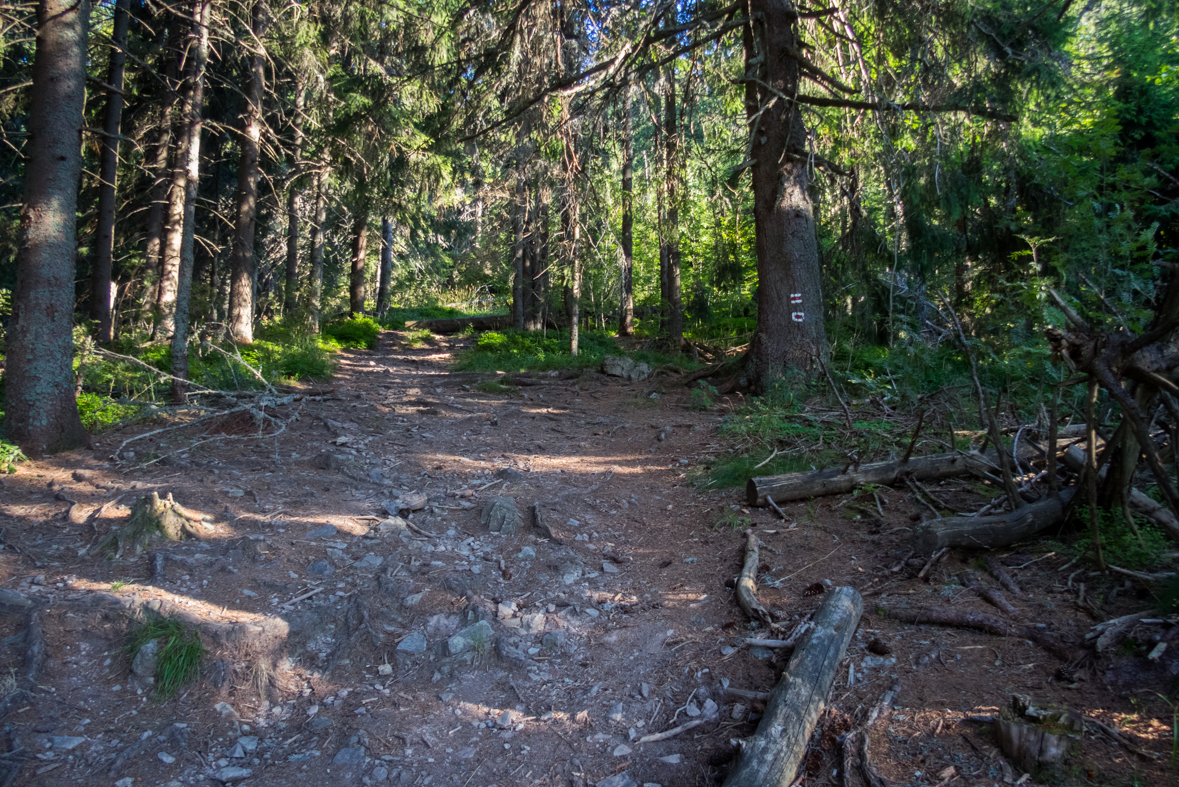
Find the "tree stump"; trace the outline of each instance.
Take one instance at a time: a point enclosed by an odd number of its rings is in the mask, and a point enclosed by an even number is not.
[[[148,496],[141,497],[133,506],[129,520],[101,540],[94,549],[96,554],[108,555],[114,559],[119,559],[130,549],[137,555],[142,553],[156,537],[171,541],[181,541],[187,537],[202,538],[203,533],[198,519],[174,501],[170,493],[166,499],[161,499],[155,491]]]

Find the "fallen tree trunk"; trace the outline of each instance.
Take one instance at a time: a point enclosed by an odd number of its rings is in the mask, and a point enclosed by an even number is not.
[[[858,592],[848,586],[830,590],[814,617],[814,627],[795,651],[781,680],[770,695],[765,713],[754,735],[746,739],[733,769],[724,783],[724,787],[789,787],[793,782],[799,765],[805,755],[807,744],[825,705],[826,697],[862,614],[862,600]]]
[[[1063,521],[1065,508],[1073,494],[1073,490],[1065,490],[1061,494],[1011,512],[996,515],[973,517],[964,516],[938,519],[927,522],[915,530],[911,545],[916,552],[926,554],[948,547],[959,547],[989,549],[1005,546],[1030,538],[1044,530]]]
[[[452,334],[459,333],[469,328],[477,331],[496,330],[510,327],[511,321],[511,315],[485,315],[476,317],[446,318],[406,321],[405,328],[410,330],[419,329],[426,329],[438,334]]]
[[[936,480],[973,473],[982,475],[995,469],[994,453],[958,452],[910,458],[909,462],[891,461],[868,464],[852,470],[835,468],[773,476],[753,477],[747,483],[748,505],[766,507],[770,498],[778,504],[815,497],[848,493],[864,485],[894,485],[907,477],[917,481]],[[1027,447],[1028,459],[1032,459],[1033,451]]]
[[[1179,520],[1169,508],[1155,501],[1136,488],[1131,488],[1127,501],[1131,510],[1149,518],[1166,531],[1172,539],[1179,541]],[[1075,472],[1080,472],[1085,462],[1085,449],[1075,445],[1070,447],[1063,453],[1062,460],[1066,467]],[[1106,474],[1107,468],[1103,468],[1099,473],[1099,479],[1103,479]]]

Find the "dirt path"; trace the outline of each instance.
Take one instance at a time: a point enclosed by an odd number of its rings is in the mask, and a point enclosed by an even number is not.
[[[136,442],[133,463],[108,460],[117,443],[154,426],[100,436],[96,449],[29,465],[0,482],[0,584],[44,603],[43,626],[50,653],[31,696],[9,718],[8,749],[28,749],[18,784],[208,785],[210,775],[251,785],[536,785],[716,785],[737,739],[752,733],[760,703],[725,693],[725,686],[768,692],[781,669],[772,652],[742,645],[752,632],[727,587],[740,567],[744,535],[718,523],[740,497],[734,490],[705,494],[686,484],[686,474],[718,452],[719,413],[691,411],[686,388],[666,382],[625,383],[599,374],[527,387],[512,397],[477,392],[478,376],[447,373],[457,339],[414,351],[388,332],[377,351],[346,353],[329,394],[280,407],[283,433],[259,439],[250,421],[220,422],[220,436],[194,428]],[[881,572],[904,554],[905,529],[922,508],[896,491],[885,491],[883,522],[846,520],[831,500],[786,509],[797,529],[786,530],[762,510],[748,514],[764,535],[762,599],[785,620],[798,620],[818,605],[825,583],[853,585],[872,595],[807,768],[807,784],[842,784],[838,736],[896,680],[903,684],[896,711],[875,732],[874,764],[894,781],[992,785],[1005,776],[988,731],[964,717],[996,711],[1016,691],[1067,704],[1121,726],[1142,746],[1163,752],[1170,728],[1144,699],[1127,696],[1119,675],[1062,676],[1059,661],[1026,641],[891,622],[885,608],[914,601],[992,611],[951,581],[961,564],[950,561],[924,580]],[[141,605],[200,621],[209,647],[200,679],[167,703],[156,701],[123,655],[128,611]],[[153,489],[207,515],[208,539],[170,547],[163,562],[138,555],[115,562],[88,557],[87,548],[129,512],[124,506]],[[1029,618],[1076,642],[1090,625],[1053,571],[1065,562],[1050,557],[1019,573],[1033,596],[1019,606]],[[1080,765],[1111,784],[1137,773],[1160,785],[1174,773],[1098,740]],[[0,606],[0,667],[21,672],[26,610]],[[513,500],[523,523],[515,533],[490,533],[479,514],[496,495]],[[666,741],[641,745],[637,739],[696,718],[706,723]],[[388,511],[421,495],[421,507],[399,523]],[[553,538],[533,528],[534,505]],[[1008,555],[1010,566],[1038,556]]]

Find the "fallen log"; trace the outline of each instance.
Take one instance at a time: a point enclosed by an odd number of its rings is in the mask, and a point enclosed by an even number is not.
[[[1136,488],[1132,488],[1128,497],[1128,503],[1131,510],[1149,518],[1166,531],[1172,539],[1179,541],[1179,520],[1170,509],[1154,500]],[[1075,472],[1080,472],[1085,462],[1085,448],[1073,444],[1062,453],[1062,460],[1066,467]],[[1102,468],[1098,476],[1099,480],[1105,477],[1108,468]]]
[[[829,591],[814,617],[814,626],[795,651],[781,680],[771,693],[764,715],[754,735],[744,741],[735,766],[724,783],[724,787],[789,787],[806,752],[807,744],[822,712],[828,692],[862,614],[862,600],[858,592],[849,587],[839,587]]]
[[[759,546],[756,533],[751,530],[746,532],[746,546],[745,557],[742,572],[738,579],[736,590],[738,604],[750,618],[760,621],[767,626],[773,628],[778,627],[769,612],[758,600],[756,596],[757,587],[756,582],[759,563]]]
[[[452,334],[459,333],[469,328],[477,331],[496,330],[509,327],[512,319],[510,315],[485,315],[476,317],[444,318],[406,321],[405,326],[406,330],[415,330],[426,329],[438,334]]]
[[[907,477],[917,481],[929,481],[969,474],[989,474],[995,466],[994,453],[958,452],[910,458],[908,462],[890,461],[867,464],[854,469],[833,467],[821,470],[750,478],[746,486],[748,505],[766,507],[770,498],[778,504],[822,496],[848,493],[868,484],[881,485],[895,485]],[[1027,459],[1033,459],[1034,451],[1027,446]]]
[[[916,552],[926,554],[948,547],[959,547],[989,549],[1005,546],[1030,538],[1044,530],[1063,521],[1065,509],[1074,491],[1065,489],[1061,494],[1010,512],[996,515],[972,517],[951,517],[928,521],[915,530],[911,545]]]

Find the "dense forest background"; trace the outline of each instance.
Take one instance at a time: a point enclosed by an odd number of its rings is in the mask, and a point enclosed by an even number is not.
[[[374,342],[375,330],[421,318],[506,313],[510,328],[480,338],[486,368],[597,364],[619,337],[699,374],[700,400],[743,388],[786,406],[816,386],[896,407],[957,390],[946,419],[975,396],[1046,424],[1058,384],[1066,381],[1061,417],[1085,419],[1086,402],[1132,472],[1141,455],[1156,472],[1172,453],[1132,442],[1176,420],[1173,332],[1179,317],[1179,288],[1167,289],[1179,260],[1179,9],[1162,0],[960,0],[793,5],[788,2],[320,2],[41,2],[0,8],[0,314],[8,353],[4,379],[8,439],[34,454],[84,441],[74,406],[90,430],[135,416],[145,402],[183,401],[204,392],[330,375],[332,350]],[[49,176],[35,146],[55,134],[80,151],[74,178]],[[55,230],[38,235],[38,198],[60,209]],[[68,93],[82,110],[71,118],[60,98]],[[1174,481],[1162,481],[1161,497],[1175,504]]]

